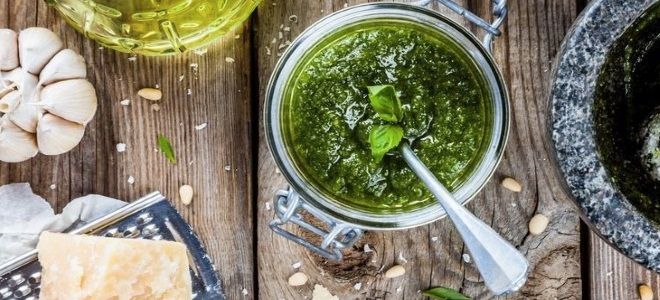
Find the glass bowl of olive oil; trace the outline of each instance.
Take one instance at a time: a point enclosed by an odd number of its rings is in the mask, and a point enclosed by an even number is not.
[[[87,37],[98,42],[104,46],[123,52],[152,56],[175,54],[202,47],[216,40],[247,19],[261,0],[120,0],[45,0],[56,9],[68,23]]]

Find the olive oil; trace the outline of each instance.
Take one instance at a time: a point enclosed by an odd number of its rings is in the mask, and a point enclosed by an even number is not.
[[[261,0],[96,0],[46,0],[58,10],[68,23],[89,38],[97,41],[104,46],[120,51],[148,55],[164,55],[178,53],[204,46],[220,37],[245,20],[257,6]]]

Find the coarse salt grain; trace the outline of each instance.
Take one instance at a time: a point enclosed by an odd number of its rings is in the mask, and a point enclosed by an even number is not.
[[[202,130],[206,128],[208,124],[207,123],[203,123],[201,124],[200,124],[196,126],[195,125],[195,129],[199,131],[200,130]]]
[[[360,290],[362,286],[362,284],[363,283],[359,282],[357,283],[352,287],[356,290]]]
[[[132,62],[137,60],[137,56],[131,56],[128,58],[129,59],[127,60]]]
[[[193,51],[195,54],[201,56],[207,53],[208,51],[208,49],[206,48],[200,48],[202,49],[197,49]]]
[[[400,252],[398,258],[399,261],[404,264],[408,262],[406,258],[404,257],[402,252]]]
[[[373,251],[368,244],[365,244],[363,248],[363,252],[368,253],[373,252]]]
[[[231,170],[231,166],[229,165],[225,165],[224,168],[225,171],[230,171]]]
[[[271,49],[267,46],[265,47],[266,53],[266,55],[270,56],[272,54]]]
[[[183,81],[185,77],[185,75],[180,75],[179,78],[179,82]]]
[[[117,152],[121,153],[126,151],[126,149],[127,145],[124,143],[118,143],[116,146],[116,148]]]
[[[235,59],[231,57],[226,57],[225,60],[227,63],[234,63],[235,61]]]
[[[248,292],[246,288],[243,288],[242,293],[245,297],[246,296],[248,295]]]
[[[51,184],[50,187],[51,190],[54,190],[58,187],[54,184]]]
[[[127,180],[128,183],[132,185],[133,184],[135,183],[135,178],[133,176],[129,176]]]
[[[471,258],[469,254],[465,253],[462,256],[463,260],[465,263],[469,263],[471,262]]]
[[[265,205],[266,210],[269,211],[271,210],[271,206],[270,202],[266,202]]]
[[[438,239],[438,237],[432,237],[431,240],[432,242],[436,242]]]
[[[131,101],[129,99],[125,99],[121,101],[120,100],[120,104],[123,106],[129,106]]]
[[[189,87],[187,90],[187,95],[192,95],[192,91]]]
[[[292,264],[292,268],[297,269],[299,269],[302,265],[302,263],[301,262],[297,262]]]

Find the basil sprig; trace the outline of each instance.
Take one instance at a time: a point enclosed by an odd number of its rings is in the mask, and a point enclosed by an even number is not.
[[[380,118],[388,122],[397,123],[403,119],[403,112],[401,102],[397,95],[395,88],[391,85],[379,85],[375,86],[368,86],[370,103]],[[403,130],[401,126],[393,124],[377,125],[372,127],[369,136],[369,142],[373,158],[379,163],[389,151],[398,147],[403,137]]]
[[[158,138],[158,145],[160,149],[160,150],[172,164],[176,164],[177,162],[176,156],[172,146],[169,140],[163,135],[159,135]]]
[[[423,295],[427,296],[433,299],[444,300],[470,300],[472,299],[464,295],[459,292],[449,288],[441,287],[436,287],[427,290],[423,292]]]
[[[398,122],[402,120],[403,116],[402,106],[395,89],[393,85],[378,85],[376,86],[368,86],[370,103],[381,119],[391,122]]]
[[[400,126],[396,125],[377,125],[372,128],[370,132],[369,138],[369,142],[371,146],[372,154],[373,158],[378,162],[380,162],[386,153],[395,148],[399,145],[403,136],[403,130]]]

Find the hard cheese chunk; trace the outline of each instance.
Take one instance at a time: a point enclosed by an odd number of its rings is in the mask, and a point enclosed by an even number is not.
[[[164,299],[192,299],[191,281],[186,249],[185,245],[176,242],[113,238],[43,232],[40,237],[38,245],[38,258],[43,268],[41,285],[40,300],[102,300],[106,299],[119,300]]]

